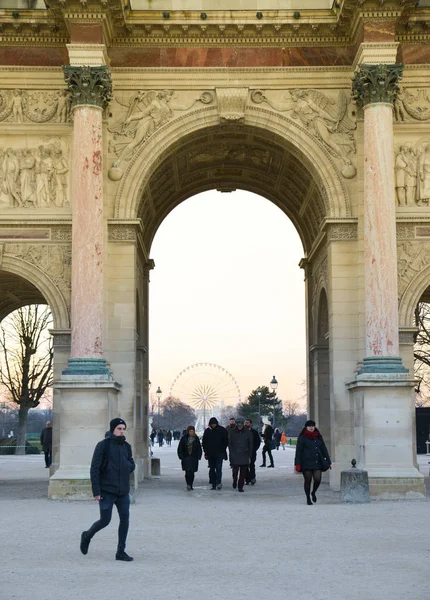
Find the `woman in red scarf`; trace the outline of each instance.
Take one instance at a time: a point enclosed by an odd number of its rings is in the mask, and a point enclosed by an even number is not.
[[[322,437],[313,420],[307,420],[297,440],[295,459],[295,470],[302,473],[304,477],[304,489],[306,496],[308,506],[317,502],[316,492],[321,482],[321,472],[331,468],[331,461],[326,446]],[[311,494],[311,486],[313,478],[313,488]]]

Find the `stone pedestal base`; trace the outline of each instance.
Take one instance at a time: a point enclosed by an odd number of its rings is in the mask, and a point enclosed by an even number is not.
[[[347,386],[351,393],[355,419],[355,444],[356,456],[350,457],[356,459],[358,466],[368,472],[370,494],[372,498],[385,499],[400,499],[425,498],[424,477],[415,467],[414,430],[415,426],[413,393],[414,381],[407,374],[397,373],[361,373]]]
[[[113,381],[111,376],[103,375],[68,375],[63,374],[62,379],[53,386],[57,391],[60,404],[59,419],[55,426],[60,428],[60,438],[59,467],[50,479],[48,494],[51,499],[58,499],[79,500],[92,498],[89,470],[95,445],[104,438],[111,419],[118,416],[117,395],[120,388],[119,384]]]

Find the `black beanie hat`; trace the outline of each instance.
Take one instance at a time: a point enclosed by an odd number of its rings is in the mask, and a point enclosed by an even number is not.
[[[125,422],[123,419],[119,418],[115,418],[110,421],[110,432],[113,433],[113,432],[117,426],[121,424],[125,425],[125,427],[127,427]]]
[[[311,420],[307,420],[305,424],[305,427],[312,426],[314,426],[315,428],[316,424],[315,421]]]
[[[209,425],[213,424],[218,425],[218,421],[215,417],[211,417],[209,421]]]

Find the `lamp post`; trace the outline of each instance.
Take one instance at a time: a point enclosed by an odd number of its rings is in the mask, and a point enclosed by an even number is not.
[[[258,402],[258,430],[262,429],[261,428],[261,400],[262,392],[260,386],[257,390]]]
[[[5,426],[6,420],[7,404],[4,402],[2,402],[1,407],[1,412],[3,417],[2,420],[2,437],[5,437]]]
[[[162,394],[162,391],[159,385],[156,391],[156,395],[158,399],[158,421],[157,425],[159,429],[160,427],[160,402]]]
[[[278,382],[276,379],[275,374],[269,384],[273,393],[275,393],[278,386]],[[273,420],[272,427],[275,428],[275,409],[274,407]]]

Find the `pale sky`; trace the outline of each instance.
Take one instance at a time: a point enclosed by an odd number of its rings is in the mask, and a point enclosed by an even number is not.
[[[178,374],[185,368],[196,363],[215,363],[230,372],[237,382],[243,400],[259,385],[268,385],[274,374],[279,382],[278,395],[281,399],[297,401],[304,393],[301,383],[306,378],[305,331],[305,298],[304,275],[298,264],[303,255],[302,245],[294,226],[285,214],[268,200],[251,193],[238,190],[234,193],[206,192],[193,197],[175,208],[162,223],[155,237],[151,250],[156,267],[151,273],[149,343],[151,394],[160,386],[165,398]]]

